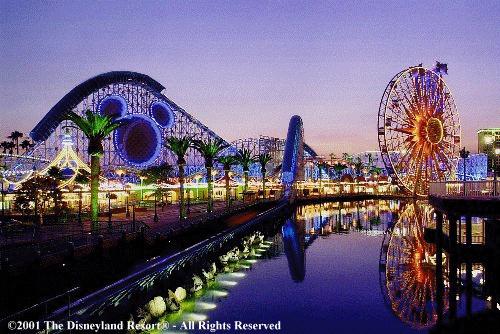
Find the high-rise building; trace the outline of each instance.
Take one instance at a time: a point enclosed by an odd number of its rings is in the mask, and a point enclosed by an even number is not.
[[[488,171],[491,172],[496,168],[500,168],[500,128],[489,128],[487,129],[482,129],[478,130],[478,153],[485,153],[488,157]]]

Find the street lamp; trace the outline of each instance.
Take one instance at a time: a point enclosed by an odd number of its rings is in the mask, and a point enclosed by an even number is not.
[[[109,191],[108,192],[106,195],[106,196],[108,199],[108,226],[110,230],[112,227],[112,220],[111,203],[111,195]]]
[[[497,170],[499,169],[498,162],[500,154],[500,147],[496,147],[494,152],[496,156],[493,162],[494,170],[493,169],[494,175],[494,196],[496,196],[498,194],[497,189]]]
[[[463,193],[464,197],[466,195],[466,191],[465,187],[466,183],[466,160],[469,156],[470,152],[465,149],[465,147],[463,147],[463,149],[459,151],[460,155],[460,156],[463,160]]]
[[[157,209],[157,187],[155,184],[154,197],[154,222],[158,222],[159,218],[158,220]]]

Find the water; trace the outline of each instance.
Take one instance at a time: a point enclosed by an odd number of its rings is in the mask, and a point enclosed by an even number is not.
[[[210,257],[202,267],[208,268],[213,262],[217,262],[218,272],[214,280],[204,280],[204,288],[194,293],[188,293],[188,298],[181,303],[181,311],[166,313],[152,323],[170,323],[169,331],[152,329],[151,333],[180,332],[198,333],[219,332],[235,332],[236,321],[245,324],[279,324],[282,333],[413,333],[426,331],[435,325],[438,315],[438,301],[442,301],[444,317],[455,304],[450,292],[451,287],[456,291],[456,312],[459,317],[465,315],[465,264],[459,264],[451,268],[448,254],[443,253],[443,293],[439,296],[436,280],[436,247],[424,240],[424,228],[432,224],[432,210],[424,203],[404,203],[397,201],[364,201],[348,203],[330,203],[300,207],[289,217],[285,217],[271,228],[265,225],[260,229],[265,235],[265,242],[253,242],[251,254],[226,264],[217,260],[218,256],[227,252],[228,248]],[[484,294],[484,267],[477,263],[472,266],[473,286],[471,304],[472,312],[483,310],[487,305]],[[173,279],[166,277],[154,293],[166,296],[166,290],[182,285],[189,291],[193,273],[203,277],[198,267]],[[449,273],[457,271],[457,285],[450,282]],[[235,240],[242,254],[243,248],[242,240]],[[138,315],[145,305],[135,304]],[[252,231],[244,239],[256,233]]]

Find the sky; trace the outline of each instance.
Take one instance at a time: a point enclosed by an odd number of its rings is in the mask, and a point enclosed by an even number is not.
[[[297,114],[303,118],[306,142],[322,154],[377,150],[377,114],[381,96],[392,77],[404,68],[421,63],[431,68],[437,60],[448,64],[449,74],[445,79],[453,94],[461,118],[463,144],[474,153],[477,149],[477,129],[500,126],[500,1],[438,2],[415,1],[373,2],[355,1],[235,1],[22,1],[0,0],[0,138],[17,129],[27,134],[53,105],[77,84],[100,73],[115,70],[129,70],[147,74],[165,86],[165,95],[228,141],[262,135],[285,137],[290,116]]]

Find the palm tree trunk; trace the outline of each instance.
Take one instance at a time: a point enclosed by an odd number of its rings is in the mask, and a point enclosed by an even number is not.
[[[19,155],[19,138],[16,138],[16,154]]]
[[[265,170],[263,171],[262,172],[262,177],[263,193],[263,200],[267,199],[266,198],[266,179],[265,181],[266,174]]]
[[[91,173],[90,177],[91,189],[91,208],[92,230],[95,231],[98,229],[99,203],[99,185],[100,163],[100,157],[97,155],[91,155]]]
[[[207,187],[208,197],[207,208],[207,212],[212,212],[213,210],[213,187],[212,176],[211,171],[212,173],[212,167],[206,167],[207,173]]]
[[[186,216],[185,204],[184,195],[184,167],[183,163],[178,165],[179,171],[179,185],[180,183],[179,190],[179,203],[180,207],[179,208],[179,215],[181,220],[185,218]]]
[[[249,171],[244,171],[244,192],[247,192],[248,190],[248,177]]]
[[[225,197],[226,203],[226,207],[229,208],[230,204],[230,183],[229,174],[229,170],[225,170],[225,184],[226,192]]]

